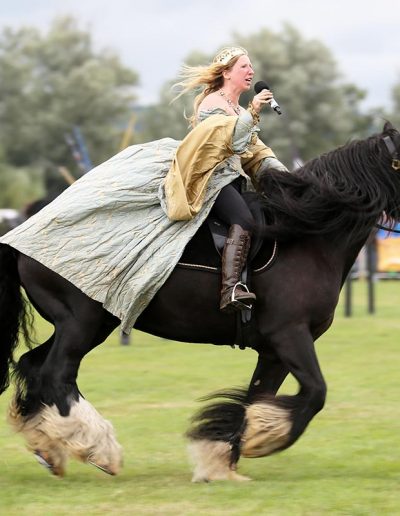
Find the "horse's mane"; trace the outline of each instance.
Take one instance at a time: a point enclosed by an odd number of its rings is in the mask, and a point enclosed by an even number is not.
[[[388,224],[393,226],[400,217],[400,173],[392,169],[390,155],[382,139],[382,133],[363,140],[356,140],[310,161],[294,173],[271,170],[260,173],[258,180],[262,204],[268,222],[265,236],[282,240],[291,239],[311,235],[329,235],[333,240],[346,237],[352,239],[365,238],[384,213]],[[399,138],[399,133],[392,126],[386,133]]]

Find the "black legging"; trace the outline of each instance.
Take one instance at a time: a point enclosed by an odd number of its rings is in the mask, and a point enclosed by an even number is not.
[[[212,209],[212,213],[215,215],[228,225],[238,224],[245,230],[252,231],[255,221],[247,205],[239,191],[240,186],[238,182],[234,180],[234,182],[222,188],[216,200]]]

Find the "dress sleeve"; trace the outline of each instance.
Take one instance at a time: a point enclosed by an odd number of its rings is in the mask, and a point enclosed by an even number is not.
[[[236,123],[232,139],[232,146],[235,153],[240,154],[244,153],[248,150],[250,145],[257,141],[259,129],[254,123],[252,115],[246,110],[243,110],[237,118],[237,123]]]
[[[288,168],[274,156],[269,156],[264,158],[260,165],[259,169],[257,170],[257,174],[263,172],[273,169],[279,170],[285,172],[290,172]]]
[[[233,117],[232,115],[228,115],[222,108],[212,108],[204,111],[200,111],[198,118],[199,122],[203,121],[204,119],[216,114],[223,114],[237,119],[232,137],[231,147],[234,154],[242,154],[248,151],[249,146],[255,143],[258,137],[259,128],[254,122],[252,115],[246,110],[241,110],[240,115]]]

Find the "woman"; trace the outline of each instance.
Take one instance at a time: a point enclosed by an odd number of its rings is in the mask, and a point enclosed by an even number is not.
[[[232,141],[235,154],[247,158],[246,150],[254,148],[254,126],[258,123],[260,110],[273,99],[273,93],[268,90],[263,90],[255,96],[249,104],[248,112],[239,105],[240,94],[250,89],[254,75],[254,71],[246,50],[240,47],[227,47],[220,51],[209,67],[185,68],[187,80],[181,83],[184,87],[184,92],[202,85],[204,90],[196,97],[194,104],[194,114],[191,120],[193,126],[210,116],[221,113],[238,118]],[[222,284],[220,309],[228,312],[234,309],[249,309],[256,298],[239,279],[246,260],[250,245],[251,231],[254,225],[253,217],[241,194],[244,173],[241,169],[242,178],[235,178],[232,183],[222,188],[216,200],[212,212],[230,227],[229,234],[222,258]],[[263,150],[266,156],[260,166],[264,169],[270,167],[287,170],[276,158],[271,150],[258,141],[257,146],[257,154]],[[220,142],[214,142],[216,146]]]
[[[234,307],[240,288],[235,289],[237,272],[243,265],[249,240],[247,233],[251,228],[251,218],[245,222],[249,215],[236,188],[235,180],[247,172],[252,175],[269,164],[268,160],[275,156],[256,137],[258,129],[255,125],[259,109],[271,99],[271,92],[264,91],[256,96],[249,111],[237,107],[238,95],[249,87],[253,73],[245,50],[234,47],[220,52],[208,67],[185,70],[184,92],[203,83],[205,89],[195,101],[195,127],[182,142],[167,138],[152,142],[131,146],[87,173],[42,210],[0,240],[36,260],[65,278],[121,320],[122,330],[129,333],[137,318],[167,279],[180,259],[185,247],[209,214],[214,205],[219,215],[229,223],[233,222],[230,244],[237,263],[233,266],[228,250],[224,253],[224,296],[232,298]],[[243,225],[238,233],[234,231],[236,221]],[[233,212],[241,215],[230,218]],[[234,210],[226,204],[234,203]]]

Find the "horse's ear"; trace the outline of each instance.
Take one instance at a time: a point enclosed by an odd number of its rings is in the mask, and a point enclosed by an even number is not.
[[[383,128],[383,132],[389,132],[389,131],[394,129],[394,126],[388,121],[386,121]]]

